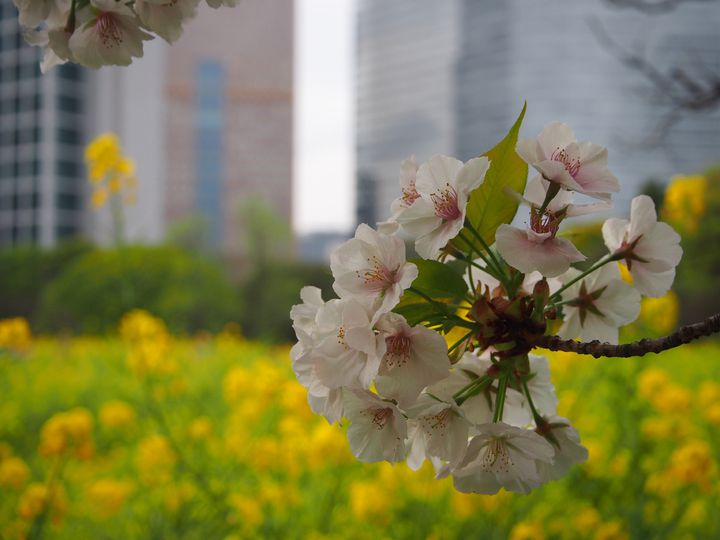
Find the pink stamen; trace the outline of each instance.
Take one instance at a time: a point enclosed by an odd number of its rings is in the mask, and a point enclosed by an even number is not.
[[[445,189],[437,191],[430,196],[435,208],[435,214],[446,222],[449,221],[453,221],[461,217],[461,212],[458,207],[457,192],[448,182]]]
[[[385,361],[388,368],[398,367],[407,363],[409,359],[411,347],[411,339],[407,336],[403,334],[397,334],[386,338],[385,340],[387,348],[385,357]]]
[[[417,200],[420,196],[416,189],[414,180],[411,180],[407,187],[402,188],[402,195],[401,199],[404,206],[409,207]]]
[[[370,267],[363,272],[357,271],[357,277],[363,280],[365,286],[369,291],[376,292],[385,291],[396,282],[396,278],[397,270],[389,270],[377,257],[373,256],[368,262]]]
[[[567,172],[574,178],[577,174],[579,170],[580,166],[580,161],[578,158],[572,159],[566,149],[560,149],[559,147],[551,154],[551,160],[559,162],[563,164]]]
[[[392,415],[393,411],[389,408],[384,408],[382,409],[377,409],[370,411],[373,415],[372,422],[378,430],[383,430],[388,420]]]
[[[112,13],[106,12],[102,12],[97,16],[96,26],[99,38],[103,46],[109,48],[120,46],[123,41],[122,33],[115,17]]]

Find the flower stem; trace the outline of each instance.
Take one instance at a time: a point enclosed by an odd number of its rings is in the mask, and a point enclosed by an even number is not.
[[[499,380],[498,390],[496,398],[493,419],[493,423],[497,423],[502,421],[503,412],[507,386],[509,377],[509,374],[504,374]]]
[[[560,297],[561,293],[568,289],[572,285],[583,279],[603,266],[610,262],[619,260],[623,257],[618,257],[617,254],[610,254],[597,262],[587,270],[582,273],[565,284],[551,296],[551,302],[552,300]]]
[[[523,388],[529,404],[532,413],[534,418],[541,418],[541,416],[537,410],[533,402],[530,391],[528,386],[527,381],[523,381]]]

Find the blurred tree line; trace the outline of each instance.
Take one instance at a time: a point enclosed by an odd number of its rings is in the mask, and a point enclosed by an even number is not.
[[[245,239],[246,255],[239,264],[225,260],[213,252],[208,244],[205,224],[198,218],[191,218],[172,229],[164,246],[130,245],[108,248],[99,248],[82,241],[74,241],[50,250],[29,246],[0,251],[0,318],[22,316],[29,320],[36,333],[106,334],[114,332],[122,315],[133,308],[144,309],[163,319],[174,333],[191,334],[202,331],[219,332],[229,323],[239,323],[244,337],[273,342],[286,342],[294,338],[288,314],[292,305],[299,302],[299,292],[303,285],[317,285],[328,295],[331,289],[332,279],[328,268],[322,265],[304,263],[294,260],[290,226],[259,199],[247,200],[240,211]]]

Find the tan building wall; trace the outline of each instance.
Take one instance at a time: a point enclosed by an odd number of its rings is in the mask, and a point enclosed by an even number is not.
[[[184,34],[170,49],[167,60],[166,83],[167,106],[166,135],[167,180],[165,213],[169,228],[172,223],[197,213],[195,145],[196,131],[196,68],[202,61],[215,60],[223,66],[224,95],[222,127],[222,183],[221,190],[222,232],[221,251],[232,256],[241,256],[243,252],[243,236],[238,217],[238,210],[243,200],[254,193],[265,198],[274,210],[291,222],[292,198],[293,104],[293,0],[242,0],[236,8],[213,10],[202,4],[197,17],[186,25]]]

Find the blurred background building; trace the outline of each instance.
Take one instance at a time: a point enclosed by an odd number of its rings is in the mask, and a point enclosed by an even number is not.
[[[82,150],[86,137],[84,128],[86,79],[82,69],[72,65],[64,66],[42,77],[39,69],[40,49],[25,45],[17,21],[17,11],[12,0],[0,0],[0,247],[28,243],[52,246],[59,240],[77,235],[82,231],[85,213],[84,197],[85,183]]]
[[[275,212],[290,221],[292,212],[293,88],[293,0],[245,0],[235,9],[212,10],[203,3],[179,40],[172,47],[158,40],[146,44],[144,57],[127,68],[107,67],[95,72],[67,64],[41,76],[38,66],[41,50],[24,44],[17,22],[17,12],[11,0],[0,0],[0,172],[0,245],[31,243],[53,246],[59,239],[83,232],[100,243],[112,242],[110,212],[91,212],[86,200],[87,183],[82,150],[85,143],[106,130],[118,133],[127,154],[136,161],[139,190],[136,206],[124,208],[128,241],[160,242],[175,224],[194,219],[204,227],[209,246],[230,256],[241,256],[244,250],[240,211],[241,203],[252,194],[261,196]]]
[[[399,194],[397,180],[400,161],[413,153],[422,162],[435,153],[447,153],[466,160],[489,149],[505,134],[526,100],[529,105],[521,136],[534,137],[548,121],[558,119],[573,127],[579,140],[590,140],[609,147],[611,168],[621,181],[622,191],[616,198],[616,212],[626,212],[630,200],[649,178],[666,182],[675,173],[699,170],[717,162],[720,157],[720,110],[702,107],[673,119],[675,106],[671,94],[720,77],[720,42],[717,38],[720,10],[719,2],[681,2],[662,13],[640,11],[622,0],[571,2],[561,0],[531,1],[418,0],[359,0],[357,44],[357,221],[372,223],[387,218],[390,202]],[[665,89],[648,82],[653,69],[668,81]],[[647,65],[629,68],[630,57],[646,59]]]

